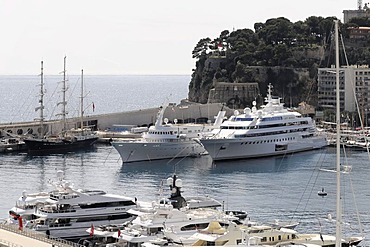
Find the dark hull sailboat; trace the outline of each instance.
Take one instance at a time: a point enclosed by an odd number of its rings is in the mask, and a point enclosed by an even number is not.
[[[24,140],[27,150],[29,154],[39,154],[62,153],[74,151],[91,148],[96,141],[98,140],[98,136],[89,128],[85,128],[83,125],[83,71],[82,69],[81,82],[81,128],[75,129],[66,130],[66,104],[65,95],[67,88],[65,83],[66,81],[65,75],[66,69],[66,57],[64,57],[63,86],[62,90],[63,94],[63,101],[58,103],[63,106],[62,113],[57,115],[63,115],[63,130],[64,130],[61,134],[39,138],[29,138]],[[40,111],[40,132],[43,137],[45,135],[43,121],[44,121],[43,108],[44,110],[43,99],[44,92],[43,85],[43,62],[41,62],[41,80],[40,101],[39,99],[40,106],[35,109]]]
[[[99,137],[93,136],[86,137],[77,139],[73,138],[69,139],[65,138],[59,139],[25,139],[24,141],[26,145],[28,154],[44,154],[59,153],[63,153],[81,150],[84,150],[92,148],[94,143],[95,143]]]

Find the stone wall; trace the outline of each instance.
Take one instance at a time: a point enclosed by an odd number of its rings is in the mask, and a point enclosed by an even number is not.
[[[218,82],[214,82],[214,87],[210,90],[208,98],[208,103],[225,103],[230,107],[235,109],[239,109],[243,108],[248,105],[257,98],[260,93],[258,83],[238,83]]]

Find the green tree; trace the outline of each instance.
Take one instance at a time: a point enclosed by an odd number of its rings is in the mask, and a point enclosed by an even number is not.
[[[192,57],[194,58],[198,58],[198,59],[203,56],[206,56],[211,42],[211,39],[207,37],[200,40],[195,47],[192,52]]]

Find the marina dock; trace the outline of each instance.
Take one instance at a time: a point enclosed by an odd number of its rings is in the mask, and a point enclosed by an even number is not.
[[[17,225],[10,225],[0,224],[0,246],[19,247],[48,247],[52,246],[57,247],[83,247],[83,245],[60,239],[55,239],[51,237],[49,238],[44,234],[27,229],[20,230]]]
[[[99,115],[84,116],[84,126],[89,126],[94,130],[104,130],[118,124],[124,125],[147,126],[154,124],[159,108],[150,108],[124,112],[103,114]],[[206,104],[194,104],[184,105],[186,106],[170,105],[166,110],[164,116],[172,123],[176,118],[179,122],[204,122],[208,120],[214,121],[214,117],[217,115],[218,111],[222,108],[227,111],[227,117],[232,114],[233,110],[222,106],[223,105],[218,103]],[[10,133],[18,135],[29,134],[38,134],[40,131],[40,124],[37,120],[31,122],[9,123],[0,123],[0,136],[6,133]],[[63,128],[61,121],[55,120],[44,121],[44,128],[51,134],[60,133]],[[81,120],[80,118],[67,118],[67,129],[78,128]]]

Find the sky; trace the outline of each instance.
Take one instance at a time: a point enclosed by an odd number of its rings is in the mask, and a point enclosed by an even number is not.
[[[63,69],[63,57],[67,55],[67,73],[78,75],[83,68],[84,74],[97,75],[149,75],[164,74],[190,75],[195,67],[196,60],[192,58],[192,50],[200,39],[208,37],[214,40],[223,30],[234,30],[246,28],[253,29],[254,23],[263,22],[271,18],[284,17],[293,22],[305,19],[310,16],[320,16],[324,17],[335,16],[343,21],[343,10],[357,9],[357,0],[254,0],[231,0],[227,1],[213,0],[106,0],[102,1],[94,0],[0,0],[0,75],[35,75],[40,73],[40,61],[44,61],[44,74],[59,74]]]

